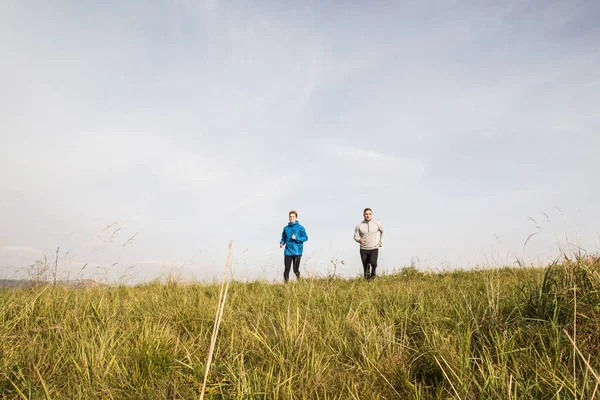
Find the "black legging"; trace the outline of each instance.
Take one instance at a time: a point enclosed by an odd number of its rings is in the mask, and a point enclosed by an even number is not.
[[[376,276],[376,272],[378,255],[378,249],[366,250],[361,249],[360,252],[361,260],[363,265],[364,271],[364,275],[365,279],[371,279]],[[370,269],[368,268],[370,264]]]
[[[298,280],[300,277],[300,272],[299,270],[300,262],[302,255],[297,255],[293,256],[285,255],[284,258],[284,263],[285,267],[284,272],[284,279],[287,283],[289,279],[289,275],[292,264],[293,262],[293,270]]]

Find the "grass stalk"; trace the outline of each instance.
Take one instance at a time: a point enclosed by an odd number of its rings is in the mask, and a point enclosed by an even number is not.
[[[211,364],[213,354],[216,343],[218,332],[222,319],[223,312],[226,301],[227,293],[229,285],[228,275],[233,242],[230,242],[228,249],[228,253],[224,269],[224,273],[220,291],[218,299],[213,330],[211,337],[211,342],[207,358],[203,383],[200,396],[200,400],[203,400],[205,392],[207,380]]]

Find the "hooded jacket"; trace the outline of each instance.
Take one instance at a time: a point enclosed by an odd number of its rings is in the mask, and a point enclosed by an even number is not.
[[[303,243],[307,241],[308,239],[305,229],[297,220],[293,223],[288,223],[288,225],[283,228],[280,244],[285,244],[285,248],[284,255],[289,256],[302,255],[303,251]],[[295,235],[295,239],[291,239],[292,235]]]

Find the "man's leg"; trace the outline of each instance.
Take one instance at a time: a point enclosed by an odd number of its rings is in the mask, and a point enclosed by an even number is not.
[[[375,249],[370,252],[369,260],[368,260],[371,266],[371,270],[370,279],[374,279],[376,276],[376,271],[378,259],[378,250],[380,249]]]
[[[361,261],[362,261],[364,272],[364,279],[368,279],[370,275],[369,264],[369,257],[370,251],[368,250],[360,250]]]
[[[297,279],[300,279],[300,272],[299,268],[302,255],[296,255],[298,256],[294,256],[293,263],[293,269]]]
[[[289,279],[289,275],[292,264],[292,261],[293,257],[291,256],[285,255],[284,258],[284,267],[285,265],[284,272],[284,281],[287,283]]]

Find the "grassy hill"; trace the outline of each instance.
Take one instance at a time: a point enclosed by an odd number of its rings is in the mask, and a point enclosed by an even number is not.
[[[285,285],[262,282],[231,283],[208,380],[207,398],[431,399],[444,398],[474,399],[545,398],[599,398],[600,348],[600,265],[577,261],[542,269],[518,268],[426,274],[409,268],[373,281],[330,279],[306,280]],[[48,287],[0,289],[0,392],[4,398],[187,398],[198,398],[202,384],[219,291],[218,285],[154,283],[135,287]]]

